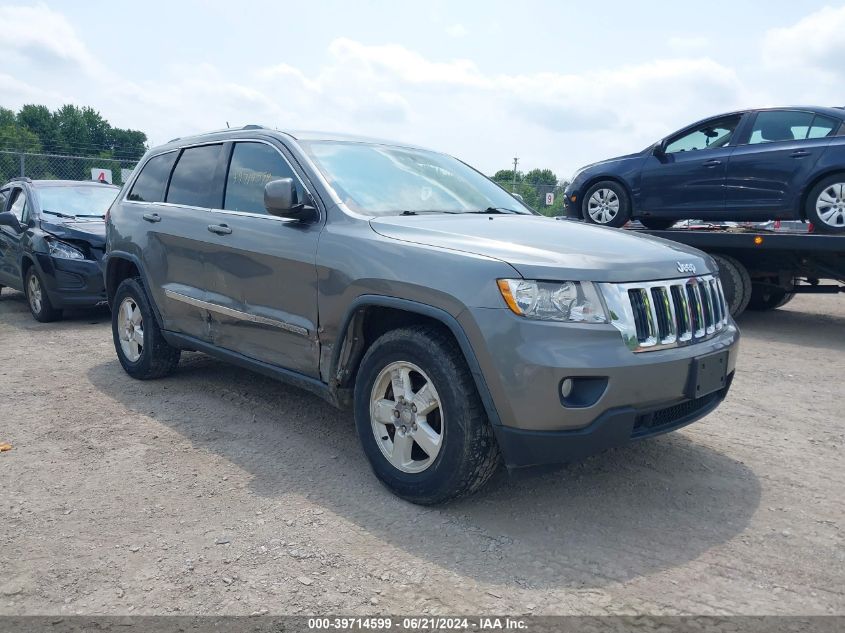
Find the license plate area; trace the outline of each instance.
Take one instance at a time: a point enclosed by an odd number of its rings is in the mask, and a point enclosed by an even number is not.
[[[692,359],[690,369],[686,396],[692,399],[702,397],[724,388],[726,386],[729,351],[723,351]]]

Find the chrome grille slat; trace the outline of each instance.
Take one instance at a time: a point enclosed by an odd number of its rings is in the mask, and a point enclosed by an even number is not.
[[[619,329],[628,347],[635,352],[658,350],[701,342],[713,336],[727,326],[729,322],[722,286],[717,276],[709,274],[689,278],[619,284],[605,283],[600,284],[611,315],[611,323]]]

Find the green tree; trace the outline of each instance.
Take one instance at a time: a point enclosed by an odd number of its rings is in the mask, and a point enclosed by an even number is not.
[[[525,174],[524,180],[533,185],[539,185],[556,186],[558,182],[557,177],[553,171],[549,169],[533,169]]]
[[[56,153],[62,151],[62,147],[54,118],[52,113],[46,106],[42,105],[27,104],[23,106],[17,115],[16,119],[18,124],[35,134],[39,139],[44,151],[50,153]]]

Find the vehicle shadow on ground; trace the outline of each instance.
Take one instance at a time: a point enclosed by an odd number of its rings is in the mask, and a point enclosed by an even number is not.
[[[105,306],[86,308],[71,308],[63,310],[62,320],[51,323],[40,323],[31,316],[25,295],[21,292],[12,290],[4,287],[0,293],[0,311],[26,317],[29,321],[23,321],[23,327],[55,327],[66,321],[77,324],[86,320],[93,324],[106,323],[111,321],[111,315],[109,308]],[[21,325],[5,321],[4,326],[13,328],[22,326]]]
[[[99,390],[131,411],[166,425],[191,442],[197,452],[218,454],[250,475],[252,494],[282,502],[295,493],[355,524],[377,539],[466,577],[485,582],[526,587],[554,586],[597,587],[654,573],[683,564],[743,532],[760,502],[761,486],[753,472],[743,464],[696,441],[694,430],[676,433],[609,452],[545,474],[524,471],[512,476],[502,469],[478,495],[437,508],[417,507],[394,497],[377,482],[359,448],[351,413],[339,411],[310,394],[198,354],[186,354],[177,373],[166,379],[141,383],[128,378],[115,360],[89,369],[89,380]],[[167,460],[154,467],[167,469]]]
[[[786,307],[780,309],[762,312],[746,311],[737,319],[742,335],[748,337],[789,343],[805,347],[812,347],[828,350],[845,351],[845,336],[841,336],[845,329],[845,318],[837,315],[791,310]]]

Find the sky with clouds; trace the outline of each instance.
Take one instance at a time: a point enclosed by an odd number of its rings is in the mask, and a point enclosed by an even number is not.
[[[321,129],[397,139],[449,152],[489,173],[506,168],[517,154],[522,168],[549,167],[565,178],[582,164],[638,150],[688,122],[730,109],[789,104],[845,105],[845,5],[808,1],[612,2],[384,1],[241,2],[153,1],[130,3],[80,2],[0,3],[0,106],[15,109],[26,103],[91,105],[116,126],[145,130],[153,144],[204,130],[255,123],[286,129]]]

